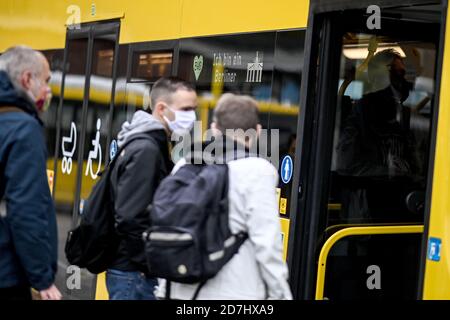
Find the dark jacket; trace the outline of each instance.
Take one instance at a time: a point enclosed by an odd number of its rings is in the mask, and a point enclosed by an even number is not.
[[[16,286],[30,286],[38,290],[47,289],[54,281],[57,265],[57,232],[55,211],[48,184],[46,172],[46,152],[42,124],[32,103],[26,97],[19,94],[14,88],[5,72],[0,71],[0,196],[3,208],[0,215],[0,288]],[[11,107],[15,107],[21,109],[5,112],[1,111]]]
[[[111,174],[111,183],[113,192],[117,232],[121,238],[116,258],[110,268],[125,271],[140,271],[146,273],[147,271],[142,234],[149,226],[149,216],[146,210],[153,200],[153,195],[161,180],[169,174],[173,166],[169,156],[167,136],[161,124],[150,115],[139,110],[131,122],[124,125],[119,137],[119,147],[128,139],[132,139],[135,134],[148,134],[148,138],[139,138],[128,144],[120,154]],[[130,130],[127,126],[131,126],[138,121],[139,115],[145,118],[147,122]]]
[[[353,111],[345,121],[337,149],[338,159],[338,173],[345,175],[371,177],[400,177],[418,174],[417,159],[414,149],[414,139],[407,125],[406,109],[396,99],[390,86],[385,89],[364,95],[362,99],[356,104]],[[403,119],[397,120],[399,110],[405,115]]]

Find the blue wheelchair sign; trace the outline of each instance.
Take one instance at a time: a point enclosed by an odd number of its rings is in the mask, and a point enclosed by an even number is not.
[[[280,169],[280,173],[282,181],[282,182],[286,184],[289,183],[292,177],[293,171],[293,163],[292,158],[288,155],[283,158]]]

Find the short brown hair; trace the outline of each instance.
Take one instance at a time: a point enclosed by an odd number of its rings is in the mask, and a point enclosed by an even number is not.
[[[196,91],[192,85],[192,84],[180,78],[176,77],[163,77],[156,81],[152,87],[150,92],[151,104],[152,111],[159,100],[163,100],[165,102],[170,104],[172,101],[172,95],[177,91],[181,89],[189,91]]]
[[[251,129],[256,129],[259,122],[258,107],[256,100],[255,100],[249,96],[243,95],[238,95],[227,93],[221,96],[214,111],[214,121],[216,122],[218,129],[224,132],[228,129],[241,129],[245,131]]]
[[[370,60],[368,64],[368,73],[369,79],[375,78],[377,75],[377,73],[381,73],[386,72],[384,68],[389,66],[397,59],[403,60],[403,59],[399,52],[393,49],[386,49],[381,51],[380,51],[373,56]]]

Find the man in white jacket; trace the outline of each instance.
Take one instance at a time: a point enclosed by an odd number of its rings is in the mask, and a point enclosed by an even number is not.
[[[276,189],[278,177],[277,171],[273,165],[265,159],[256,157],[248,157],[228,162],[229,170],[229,224],[231,232],[235,234],[243,231],[248,233],[248,238],[233,257],[219,272],[216,276],[208,280],[199,293],[197,299],[203,300],[210,299],[234,299],[238,300],[255,299],[293,299],[287,280],[288,276],[288,269],[282,258],[282,249],[281,232],[276,194]],[[258,109],[256,101],[250,97],[230,94],[224,94],[219,101],[214,111],[214,121],[210,127],[219,134],[225,133],[227,139],[232,139],[248,148],[256,141],[257,135],[261,130],[258,115]],[[171,282],[170,299],[192,299],[198,284],[184,284]],[[159,298],[165,298],[166,280],[160,279],[156,294]],[[185,164],[187,160],[181,159],[174,168],[172,174]],[[257,133],[252,135],[242,135],[242,131]]]

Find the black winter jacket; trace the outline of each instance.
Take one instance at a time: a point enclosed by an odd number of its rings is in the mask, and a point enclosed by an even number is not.
[[[119,155],[111,175],[111,183],[113,192],[116,222],[116,230],[120,237],[120,241],[116,257],[110,268],[125,271],[140,271],[147,274],[147,269],[144,251],[144,245],[141,234],[149,227],[149,216],[146,209],[151,204],[155,191],[161,180],[169,174],[173,166],[169,156],[167,136],[163,129],[147,132],[149,138],[139,138],[129,143]]]

